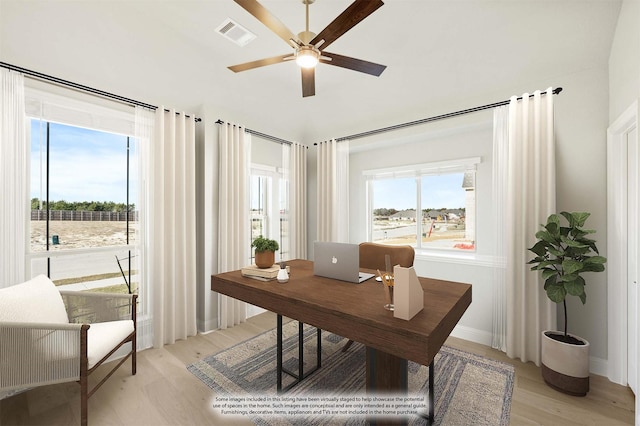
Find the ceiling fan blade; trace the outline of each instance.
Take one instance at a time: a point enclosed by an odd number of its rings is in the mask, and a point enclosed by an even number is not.
[[[323,50],[345,33],[367,17],[384,4],[382,0],[356,0],[337,17],[309,43],[316,46],[320,41],[325,40],[318,47]]]
[[[298,41],[297,36],[292,33],[280,20],[273,15],[263,6],[255,0],[233,0],[239,5],[265,25],[268,28],[275,33],[289,45],[291,45],[291,39],[297,44],[301,44]]]
[[[350,57],[327,52],[323,50],[322,55],[332,59],[330,60],[320,58],[320,62],[352,70],[357,71],[376,76],[380,76],[382,72],[386,69],[386,66],[379,64]]]
[[[237,72],[244,71],[260,67],[279,63],[284,62],[289,58],[293,59],[292,53],[278,56],[254,61],[236,65],[227,67],[232,71]]]
[[[315,94],[315,68],[301,68],[302,80],[302,93],[303,97],[314,96]]]

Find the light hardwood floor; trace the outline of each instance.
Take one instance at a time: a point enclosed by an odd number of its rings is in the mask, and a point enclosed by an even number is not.
[[[225,330],[195,336],[160,349],[151,349],[139,352],[137,376],[130,376],[130,361],[124,364],[89,401],[89,425],[248,425],[253,424],[242,418],[231,421],[228,417],[222,418],[210,409],[215,394],[185,368],[188,364],[275,327],[275,314],[264,313],[250,319],[244,324]],[[628,388],[611,383],[605,377],[591,376],[591,392],[585,397],[571,397],[555,391],[544,384],[539,369],[531,363],[524,364],[488,347],[455,338],[449,338],[447,345],[513,364],[516,374],[511,413],[511,425],[634,425],[634,395]],[[0,425],[78,425],[80,417],[79,402],[79,387],[75,382],[37,388],[0,401]]]

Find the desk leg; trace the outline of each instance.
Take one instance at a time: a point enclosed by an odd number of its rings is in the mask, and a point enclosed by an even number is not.
[[[408,391],[408,364],[407,360],[395,356],[369,347],[366,347],[366,390],[369,395],[375,394],[390,395],[407,395]],[[407,425],[408,418],[384,418],[368,418],[368,423],[374,425],[378,424],[389,425]]]
[[[309,371],[304,372],[304,336],[303,323],[298,321],[298,372],[296,373],[289,371],[283,367],[283,326],[282,315],[278,314],[277,317],[277,393],[280,394],[289,390],[321,367],[321,331],[318,327],[316,330],[317,336],[317,353],[316,366]],[[283,373],[295,378],[293,382],[288,385],[284,389],[282,383]]]
[[[435,364],[433,359],[429,366],[429,381],[428,390],[429,394],[428,396],[429,406],[428,425],[432,425],[434,421],[435,402],[434,393],[434,372]]]
[[[277,314],[277,392],[278,394],[282,392],[282,387],[283,359],[283,343],[282,316]]]
[[[434,376],[435,362],[436,361],[432,360],[428,367],[429,369],[428,375],[429,379],[428,386],[428,414],[421,411],[417,414],[421,417],[427,420],[427,425],[432,425],[434,421],[435,404],[434,381]]]

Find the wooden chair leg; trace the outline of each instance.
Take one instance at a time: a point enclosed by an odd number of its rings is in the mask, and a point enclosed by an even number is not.
[[[353,343],[353,342],[354,341],[350,340],[343,346],[342,351],[343,352],[345,352],[350,348]]]
[[[137,346],[136,337],[135,334],[132,340],[132,353],[131,357],[132,361],[132,375],[136,375],[137,361]]]
[[[86,426],[88,423],[88,379],[86,375],[82,375],[80,379],[81,393],[80,397],[81,399],[81,425]]]
[[[88,369],[87,346],[87,331],[89,327],[88,325],[83,325],[81,332],[81,348],[80,371],[80,375],[79,382],[81,389],[80,397],[81,401],[81,426],[87,426],[88,422],[88,400],[89,396],[88,391]]]

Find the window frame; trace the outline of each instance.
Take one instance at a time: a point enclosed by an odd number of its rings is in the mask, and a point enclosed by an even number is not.
[[[278,167],[270,166],[259,164],[251,164],[250,171],[250,201],[254,196],[252,192],[253,188],[252,179],[255,177],[267,178],[265,180],[264,191],[261,197],[262,201],[265,205],[265,211],[263,220],[264,226],[267,230],[267,235],[262,234],[264,237],[278,241],[280,248],[276,254],[276,261],[280,261],[289,253],[289,249],[285,243],[285,239],[282,234],[282,221],[285,215],[280,212],[280,204],[282,196],[287,197],[286,182],[286,177],[283,169]],[[250,202],[250,237],[253,241],[252,207]],[[250,261],[253,262],[254,258],[253,250],[251,250],[250,257]],[[284,190],[285,194],[281,194],[282,190]],[[288,205],[288,198],[285,203]]]
[[[414,248],[417,254],[426,255],[434,255],[440,257],[464,257],[475,256],[477,249],[477,234],[476,229],[477,213],[473,217],[474,238],[475,246],[473,251],[427,247],[422,245],[422,238],[418,237],[422,234],[422,218],[417,216],[422,213],[422,178],[431,175],[439,175],[453,173],[462,173],[470,171],[474,171],[474,191],[477,195],[476,183],[477,179],[477,167],[482,161],[481,157],[469,157],[457,159],[426,163],[414,164],[393,167],[363,170],[362,174],[365,178],[366,198],[366,233],[367,241],[373,241],[373,188],[373,183],[380,180],[404,178],[416,178],[416,241]],[[474,211],[477,207],[477,200],[474,199]]]
[[[129,192],[136,183],[136,177],[132,174],[137,167],[133,164],[140,159],[135,156],[139,155],[135,133],[135,115],[131,107],[57,88],[43,89],[37,84],[32,87],[25,87],[25,136],[31,145],[32,136],[31,127],[32,120],[40,121],[45,129],[50,123],[117,135],[128,139],[127,145],[127,204],[131,203]],[[143,314],[151,309],[148,289],[141,288],[144,280],[139,262],[131,262],[131,258],[139,256],[143,249],[143,243],[138,235],[133,242],[129,238],[136,232],[128,219],[126,241],[119,245],[55,250],[33,251],[31,244],[31,220],[27,220],[24,232],[26,244],[25,269],[27,276],[33,275],[37,264],[43,261],[47,262],[46,272],[50,275],[50,260],[68,257],[115,254],[122,261],[124,253],[128,253],[127,266],[122,262],[122,267],[130,271],[137,263],[139,271],[137,275],[138,285],[137,292],[140,296],[139,312]],[[31,188],[31,158],[30,156],[25,178]],[[31,215],[31,191],[29,190],[26,198],[27,210]],[[47,246],[51,244],[50,234],[47,238]],[[136,201],[136,210],[140,209],[140,203]],[[131,285],[131,273],[126,280]],[[47,139],[47,135],[40,131],[40,135]],[[41,152],[45,157],[49,152]],[[140,194],[140,187],[135,193]],[[42,176],[45,180],[50,177]]]

